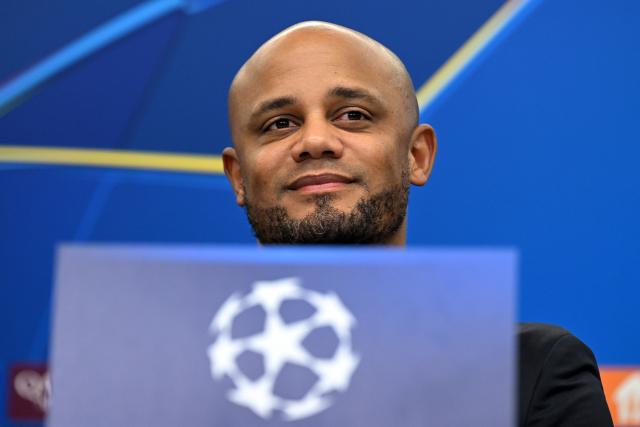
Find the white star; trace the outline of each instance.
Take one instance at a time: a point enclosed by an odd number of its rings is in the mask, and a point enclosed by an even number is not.
[[[233,402],[239,405],[247,407],[259,416],[263,418],[269,418],[272,412],[279,404],[279,400],[272,393],[272,384],[264,379],[251,383],[244,383],[237,388],[229,391],[228,398]]]
[[[304,365],[308,364],[310,360],[310,356],[307,351],[302,345],[303,338],[309,333],[309,325],[304,322],[298,322],[291,324],[284,324],[278,315],[268,315],[265,322],[265,329],[261,334],[247,338],[244,345],[248,348],[264,355],[265,373],[275,376],[286,362],[290,362]]]
[[[355,355],[347,348],[341,345],[333,359],[329,360],[317,360],[312,364],[312,368],[316,373],[320,379],[314,388],[320,393],[332,390],[345,391],[349,385],[351,377],[358,365],[360,360],[359,356]]]
[[[217,333],[230,326],[234,317],[243,310],[242,301],[238,293],[234,293],[226,300],[216,314],[211,323],[209,328],[211,333]]]
[[[282,301],[288,298],[297,298],[300,294],[299,279],[295,278],[286,278],[274,281],[259,281],[255,282],[252,292],[247,298],[248,304],[261,304],[268,313],[277,311]]]
[[[314,293],[309,298],[317,310],[313,317],[315,322],[320,325],[328,324],[334,327],[339,335],[346,334],[355,325],[356,321],[347,308],[343,304],[339,298],[335,293],[329,293],[325,295]]]
[[[215,379],[219,379],[225,374],[232,372],[236,370],[236,364],[235,360],[238,354],[243,350],[239,343],[230,340],[227,334],[221,334],[215,342],[209,346],[207,351],[209,358],[215,363],[211,363],[211,374]]]
[[[320,412],[330,406],[332,402],[330,398],[317,395],[311,396],[301,401],[293,402],[289,402],[282,405],[282,409],[285,420],[292,421],[305,418],[316,413]]]

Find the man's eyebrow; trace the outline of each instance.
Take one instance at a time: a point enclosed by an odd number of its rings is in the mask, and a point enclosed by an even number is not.
[[[293,97],[285,96],[283,97],[279,97],[267,100],[259,104],[258,108],[251,114],[251,120],[265,113],[282,108],[288,106],[294,105],[296,103],[296,99]]]
[[[338,97],[348,99],[359,99],[367,101],[374,103],[378,105],[382,105],[382,102],[375,96],[370,92],[364,89],[358,88],[353,88],[338,86],[331,89],[328,93],[328,97]]]

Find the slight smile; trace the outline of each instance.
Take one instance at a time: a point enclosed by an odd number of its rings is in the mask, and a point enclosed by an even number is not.
[[[288,190],[297,191],[303,194],[308,194],[312,193],[337,191],[344,188],[348,185],[354,182],[354,180],[350,178],[341,175],[326,173],[327,174],[309,175],[303,176],[297,179],[287,187]]]

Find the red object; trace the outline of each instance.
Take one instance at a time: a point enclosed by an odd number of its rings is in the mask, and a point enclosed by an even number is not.
[[[47,364],[23,363],[16,363],[10,367],[8,381],[8,416],[10,420],[25,421],[43,421],[45,417],[50,393],[50,386],[47,368]]]

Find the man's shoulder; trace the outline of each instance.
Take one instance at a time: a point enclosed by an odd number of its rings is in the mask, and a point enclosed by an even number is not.
[[[539,356],[551,350],[558,340],[568,337],[578,340],[569,331],[561,327],[549,324],[539,323],[518,323],[518,341],[522,356],[522,349],[532,350],[525,355]]]
[[[521,383],[534,385],[543,369],[551,364],[582,362],[595,367],[597,372],[597,365],[594,354],[588,346],[567,330],[561,327],[549,324],[539,323],[518,323],[518,355],[521,374]]]
[[[518,342],[519,377],[519,388],[521,399],[521,404],[530,401],[545,364],[548,360],[551,353],[560,340],[573,336],[570,332],[561,327],[553,325],[541,323],[518,323]],[[526,410],[522,406],[520,410]]]
[[[590,348],[564,328],[552,325],[537,323],[523,323],[518,325],[519,391],[520,396],[519,409],[519,425],[524,426],[612,426],[604,397],[595,358]]]
[[[560,337],[570,333],[569,331],[562,327],[550,324],[542,323],[520,322],[518,325],[518,330],[519,334],[525,334],[533,336],[546,337]]]

